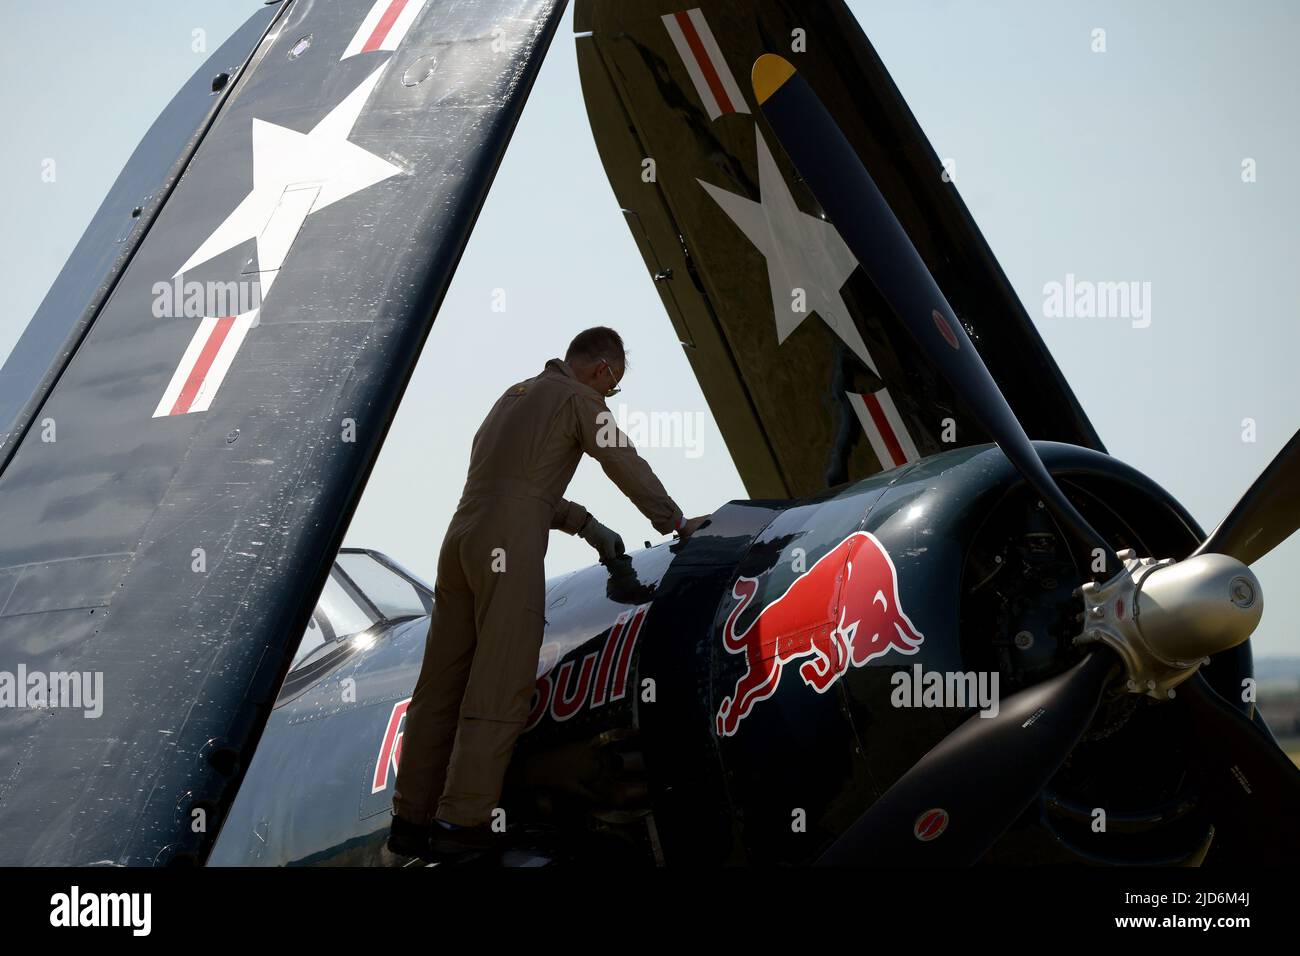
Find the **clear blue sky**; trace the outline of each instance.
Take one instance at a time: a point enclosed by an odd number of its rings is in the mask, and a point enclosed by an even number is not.
[[[955,159],[958,188],[1111,452],[1152,475],[1211,527],[1300,424],[1297,317],[1300,122],[1296,110],[1300,6],[1286,0],[1146,0],[1141,4],[1088,0],[910,0],[906,2],[849,2],[941,156]],[[377,547],[432,579],[437,547],[463,481],[470,436],[505,382],[533,374],[580,328],[599,322],[617,325],[630,342],[634,366],[621,399],[633,410],[703,412],[707,421],[701,458],[673,448],[647,448],[646,455],[687,512],[705,512],[744,492],[608,188],[585,120],[568,23],[557,37],[350,532],[348,543]],[[204,29],[210,52],[261,3],[256,0],[55,0],[23,5],[10,1],[0,22],[0,117],[7,131],[0,159],[0,193],[8,227],[0,241],[0,281],[10,294],[0,321],[0,354],[8,353],[144,130],[206,55],[192,51],[194,29]],[[1069,274],[1085,280],[1151,282],[1152,325],[1138,330],[1125,320],[1043,318],[1043,286]],[[1300,542],[1292,540],[1258,565],[1269,609],[1255,645],[1259,654],[1298,654]],[[583,463],[570,493],[633,543],[657,536],[591,463]],[[553,534],[547,570],[555,574],[590,562],[585,544]],[[1257,442],[1241,442],[1241,421],[1258,421]],[[1241,162],[1257,161],[1257,183],[1241,182]],[[1091,52],[1093,29],[1106,30],[1106,53]],[[57,161],[57,182],[40,180],[46,157]],[[491,311],[495,289],[506,291],[506,312]]]

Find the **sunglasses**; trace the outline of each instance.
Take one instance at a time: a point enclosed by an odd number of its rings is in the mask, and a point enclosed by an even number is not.
[[[614,375],[612,365],[606,360],[602,360],[606,370],[608,370],[614,379],[614,386],[603,393],[605,397],[613,397],[621,392],[621,388],[619,385],[619,378]]]

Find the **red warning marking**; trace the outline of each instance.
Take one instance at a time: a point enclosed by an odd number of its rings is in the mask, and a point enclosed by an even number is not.
[[[920,842],[929,842],[937,838],[945,831],[949,821],[949,814],[941,808],[934,808],[923,813],[918,817],[914,825],[914,835]]]
[[[947,318],[937,310],[933,310],[932,315],[934,323],[947,343],[952,349],[957,350],[960,348],[959,340],[955,332]]]

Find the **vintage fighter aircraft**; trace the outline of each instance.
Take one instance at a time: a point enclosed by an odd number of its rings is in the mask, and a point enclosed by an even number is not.
[[[1276,746],[1251,700],[1249,640],[1264,603],[1249,565],[1300,527],[1300,441],[1294,438],[1211,535],[1149,478],[1108,457],[880,61],[840,0],[577,0],[576,42],[588,114],[613,190],[752,498],[723,505],[702,533],[551,581],[535,702],[502,798],[512,837],[479,862],[519,866],[554,862],[918,864],[1295,862],[1300,851],[1300,775]],[[432,590],[381,555],[338,546],[561,12],[560,0],[351,0],[330,4],[283,0],[260,9],[180,93],[144,139],[0,375],[0,669],[103,672],[104,712],[6,709],[0,716],[0,862],[10,864],[404,864],[383,848],[404,712],[419,668]],[[258,303],[229,315],[153,316],[159,282],[256,281]],[[997,714],[928,706],[922,684],[997,675]]]

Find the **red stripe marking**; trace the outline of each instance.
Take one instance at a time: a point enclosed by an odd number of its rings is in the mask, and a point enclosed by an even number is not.
[[[720,108],[722,113],[734,113],[735,110],[693,23],[688,12],[679,12],[674,15]]]
[[[389,6],[380,19],[371,35],[362,48],[361,52],[371,52],[379,50],[398,17],[409,0],[391,0]]]
[[[895,466],[900,466],[907,463],[906,455],[878,399],[874,394],[864,393],[862,397],[866,406],[884,441]]]
[[[236,318],[228,316],[219,319],[202,350],[169,414],[174,415],[187,413],[230,330]]]

